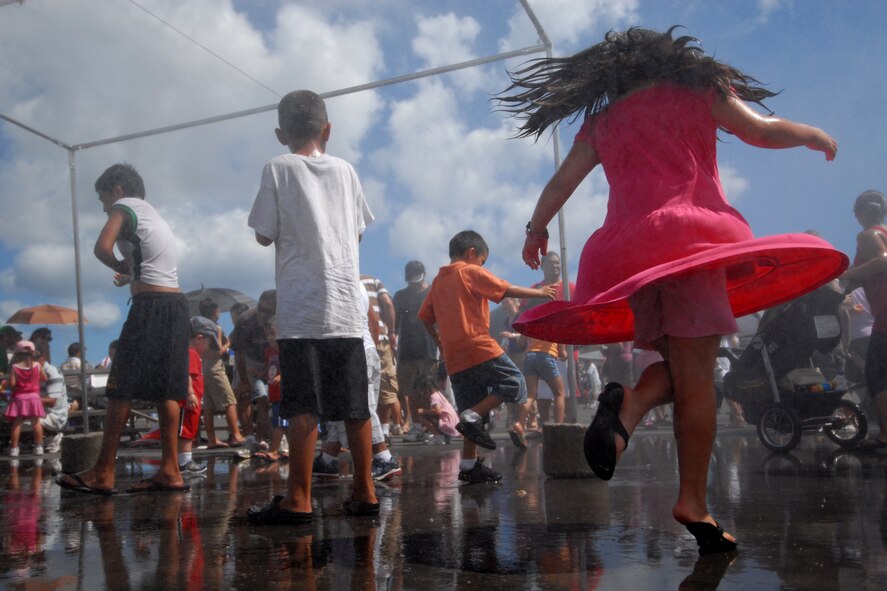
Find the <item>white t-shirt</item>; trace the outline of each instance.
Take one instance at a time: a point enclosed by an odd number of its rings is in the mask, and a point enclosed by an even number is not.
[[[176,239],[167,223],[151,205],[141,198],[124,197],[116,201],[112,206],[112,210],[121,210],[127,215],[127,222],[116,243],[130,270],[132,278],[154,286],[178,288]]]
[[[248,225],[259,234],[274,241],[276,254],[277,320],[278,338],[361,338],[368,318],[361,313],[359,283],[359,237],[374,218],[365,200],[358,177],[352,166],[344,160],[327,155],[309,157],[286,153],[271,160],[263,169],[260,187],[248,219]]]

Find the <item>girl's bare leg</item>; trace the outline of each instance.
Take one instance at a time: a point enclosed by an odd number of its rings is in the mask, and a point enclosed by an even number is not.
[[[680,485],[678,498],[673,508],[673,516],[679,522],[684,524],[703,521],[715,523],[707,508],[707,480],[709,463],[716,431],[716,415],[714,385],[714,367],[721,337],[715,336],[689,338],[669,337],[669,363],[674,392],[674,431],[678,450]],[[734,539],[728,534],[724,535],[729,539]]]
[[[31,420],[34,436],[34,441],[36,445],[42,445],[44,439],[42,423],[41,424],[40,418],[33,418]]]
[[[629,435],[633,433],[637,426],[651,409],[674,401],[671,377],[668,362],[658,362],[647,367],[642,374],[635,388],[631,389],[623,385],[624,396],[622,406],[619,413],[619,418]],[[621,437],[616,436],[617,461],[626,447],[626,443]]]
[[[527,401],[523,404],[517,406],[516,419],[511,428],[518,433],[525,434],[525,422],[535,400],[538,392],[538,376],[532,376],[525,376],[525,380],[527,387]]]
[[[13,421],[11,426],[10,443],[10,448],[18,448],[20,439],[21,428],[23,420],[21,417],[16,417]]]

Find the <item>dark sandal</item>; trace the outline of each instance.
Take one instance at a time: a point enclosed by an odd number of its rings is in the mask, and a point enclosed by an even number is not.
[[[249,508],[247,516],[248,523],[252,525],[277,525],[294,526],[307,524],[311,522],[314,516],[313,512],[294,512],[283,509],[280,505],[284,498],[283,496],[279,495],[274,497],[268,505],[264,507],[260,507],[255,505]]]
[[[342,505],[342,512],[347,515],[352,516],[375,516],[379,515],[380,509],[380,503],[370,503],[351,499]]]
[[[694,522],[684,525],[687,529],[696,539],[700,556],[706,555],[719,552],[727,552],[736,550],[737,543],[728,539],[724,536],[724,529],[718,524],[713,524],[706,522]]]
[[[618,415],[622,405],[624,393],[622,386],[616,383],[609,383],[599,397],[599,406],[594,418],[586,432],[584,440],[584,452],[588,465],[597,476],[603,480],[611,480],[616,464],[616,448],[615,435],[620,436],[624,441],[627,449],[629,438],[627,431],[619,419]]]
[[[55,478],[55,483],[62,488],[82,493],[103,496],[112,496],[117,494],[117,491],[113,489],[105,489],[89,486],[79,474],[65,474]],[[67,477],[71,480],[66,480]]]

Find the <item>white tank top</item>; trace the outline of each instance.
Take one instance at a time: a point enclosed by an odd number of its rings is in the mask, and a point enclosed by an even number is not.
[[[177,271],[177,253],[174,235],[166,222],[149,203],[140,198],[124,197],[115,202],[111,209],[123,212],[126,217],[126,222],[116,242],[118,248],[129,266],[132,278],[151,285],[163,287],[178,288]]]

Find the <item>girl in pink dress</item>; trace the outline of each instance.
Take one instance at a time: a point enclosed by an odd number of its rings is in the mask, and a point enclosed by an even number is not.
[[[719,178],[716,157],[717,131],[724,130],[755,146],[769,148],[807,147],[835,158],[837,142],[820,129],[756,113],[745,101],[759,103],[774,95],[737,69],[705,56],[694,38],[635,28],[607,34],[604,41],[571,57],[538,60],[512,75],[514,95],[500,97],[506,111],[526,117],[518,135],[538,137],[550,126],[567,117],[585,114],[584,122],[566,159],[545,187],[528,224],[522,259],[534,270],[547,250],[547,225],[590,171],[601,163],[611,188],[605,224],[589,238],[580,260],[575,297],[570,302],[552,302],[527,311],[514,325],[516,330],[533,337],[568,344],[608,343],[634,340],[636,347],[660,351],[665,361],[648,366],[634,389],[610,383],[601,395],[599,409],[585,436],[585,455],[598,477],[609,479],[636,426],[651,408],[673,402],[681,486],[672,516],[696,537],[701,554],[735,549],[735,537],[724,532],[707,510],[706,479],[716,426],[713,372],[721,336],[738,332],[735,318],[795,298],[837,277],[848,265],[847,257],[816,237],[800,234],[755,239],[743,217],[727,203]]]
[[[12,393],[10,401],[5,413],[6,417],[12,420],[11,433],[11,444],[9,455],[14,457],[20,455],[19,444],[22,423],[24,419],[30,419],[33,428],[35,445],[34,453],[39,455],[43,453],[43,434],[42,425],[39,419],[45,416],[45,412],[40,396],[40,384],[47,379],[42,367],[36,361],[37,356],[34,344],[30,341],[23,340],[16,344],[9,374],[9,385]]]

